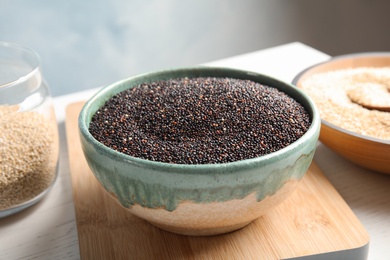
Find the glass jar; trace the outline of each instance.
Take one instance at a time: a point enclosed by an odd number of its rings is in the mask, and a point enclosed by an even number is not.
[[[36,52],[23,46],[12,43],[0,42],[0,217],[4,217],[20,211],[36,203],[50,190],[56,179],[58,172],[59,145],[57,124],[51,97],[48,86],[43,78],[40,65],[40,58]]]

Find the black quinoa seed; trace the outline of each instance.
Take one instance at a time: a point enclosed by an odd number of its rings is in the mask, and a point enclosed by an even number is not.
[[[93,117],[88,130],[99,142],[119,152],[143,159],[178,164],[204,164],[225,163],[257,157],[271,153],[284,148],[298,139],[307,131],[310,125],[310,117],[302,105],[284,93],[275,88],[259,84],[252,81],[229,78],[213,78],[183,78],[142,84],[122,92],[109,99],[96,113]]]

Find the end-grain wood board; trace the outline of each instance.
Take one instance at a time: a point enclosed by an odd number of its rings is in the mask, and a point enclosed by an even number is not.
[[[147,222],[131,214],[115,202],[107,195],[90,170],[84,158],[79,140],[77,119],[83,103],[79,102],[69,105],[66,112],[66,126],[69,158],[81,259],[247,259],[338,259],[342,258],[355,259],[366,259],[368,252],[369,236],[364,228],[347,204],[321,172],[314,162],[292,195],[284,202],[266,214],[247,226],[237,231],[222,235],[206,237],[195,237],[179,235],[160,230]]]

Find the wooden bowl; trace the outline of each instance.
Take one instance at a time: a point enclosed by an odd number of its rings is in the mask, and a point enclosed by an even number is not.
[[[320,141],[337,153],[356,164],[368,169],[376,171],[381,173],[390,174],[390,141],[382,139],[367,136],[344,129],[322,119],[320,137]],[[306,78],[315,74],[350,68],[367,67],[390,67],[390,53],[360,53],[340,56],[333,58],[328,61],[317,64],[306,69],[297,75],[294,79],[292,83],[300,89],[301,84]]]

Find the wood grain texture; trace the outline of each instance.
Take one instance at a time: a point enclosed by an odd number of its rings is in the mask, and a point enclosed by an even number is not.
[[[322,123],[320,140],[328,147],[345,158],[365,168],[386,174],[390,174],[390,147],[389,142],[378,142],[371,138],[361,138],[361,135],[351,133],[329,124]]]
[[[314,162],[292,196],[273,210],[244,228],[235,232],[223,235],[207,237],[191,237],[178,235],[161,230],[151,225],[145,221],[132,215],[116,203],[106,194],[89,169],[82,153],[78,135],[77,118],[83,103],[75,103],[67,107],[66,126],[69,157],[80,249],[81,259],[229,259],[280,259],[306,256],[339,251],[343,251],[366,246],[369,242],[369,236],[355,215],[330,183],[323,175]]]

